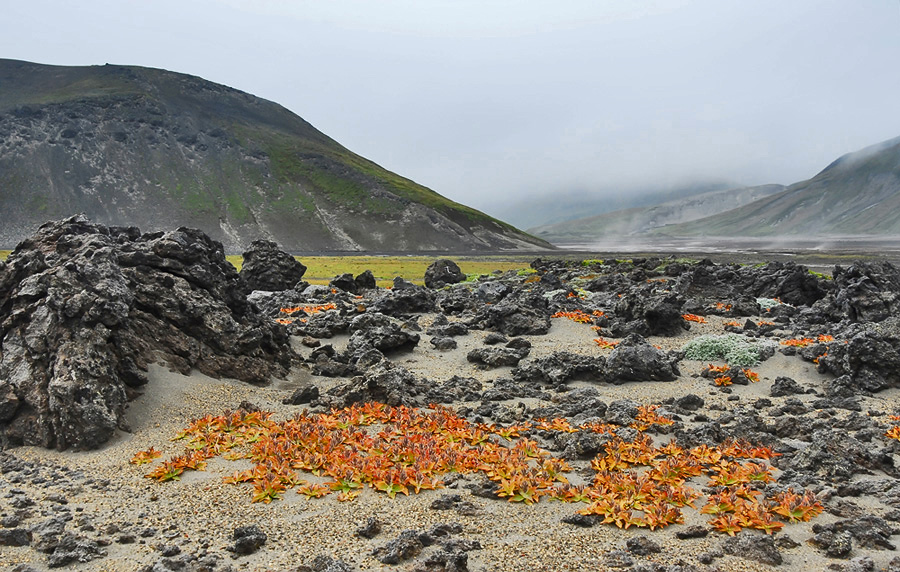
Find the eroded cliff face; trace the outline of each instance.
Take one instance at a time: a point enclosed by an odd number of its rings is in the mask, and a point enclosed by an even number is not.
[[[289,251],[446,250],[464,251],[547,248],[548,244],[388,171],[340,146],[296,115],[274,103],[202,79],[160,70],[120,66],[59,67],[0,60],[0,78],[5,92],[0,98],[0,210],[5,214],[0,229],[0,246],[12,247],[46,221],[83,213],[101,225],[136,226],[148,231],[185,226],[201,229],[231,252],[240,252],[256,239],[273,240]]]

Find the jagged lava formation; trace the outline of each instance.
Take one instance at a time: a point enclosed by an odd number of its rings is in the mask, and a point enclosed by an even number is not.
[[[126,404],[146,382],[147,365],[157,361],[186,374],[193,368],[214,377],[226,376],[253,383],[268,383],[272,376],[285,376],[293,357],[284,328],[258,315],[246,300],[235,268],[226,261],[222,246],[197,230],[182,228],[174,231],[142,234],[135,228],[107,228],[79,216],[43,225],[33,237],[21,243],[0,268],[0,446],[33,445],[62,449],[92,449],[104,444],[123,423]]]

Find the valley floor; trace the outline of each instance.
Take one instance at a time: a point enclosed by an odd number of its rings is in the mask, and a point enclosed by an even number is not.
[[[0,482],[7,493],[0,501],[0,514],[7,520],[28,512],[37,520],[57,516],[72,520],[69,526],[105,546],[106,558],[66,565],[64,570],[138,570],[179,554],[213,555],[214,570],[292,570],[321,554],[339,559],[355,570],[409,570],[412,564],[384,565],[371,554],[405,530],[425,530],[440,523],[460,523],[459,539],[477,541],[481,548],[469,551],[468,569],[499,572],[613,569],[623,562],[706,568],[701,562],[713,560],[718,570],[772,570],[765,564],[721,553],[726,536],[713,532],[702,538],[678,539],[675,534],[690,525],[703,525],[709,518],[687,508],[685,523],[653,532],[635,527],[625,531],[610,525],[583,528],[559,522],[576,511],[579,505],[543,500],[533,505],[476,497],[464,488],[474,477],[465,476],[451,482],[446,489],[391,499],[370,489],[351,502],[340,502],[332,495],[310,501],[289,490],[283,499],[267,504],[251,502],[250,487],[222,484],[225,476],[250,467],[248,461],[211,460],[207,470],[186,472],[180,481],[161,483],[143,478],[148,469],[127,463],[135,453],[155,446],[167,457],[181,452],[182,444],[169,441],[192,419],[233,409],[246,400],[284,420],[303,408],[281,403],[295,388],[311,381],[325,389],[336,380],[310,377],[304,369],[295,370],[292,377],[262,388],[225,380],[213,380],[197,374],[185,377],[154,365],[145,394],[132,403],[129,414],[132,433],[124,433],[102,450],[82,453],[63,453],[23,447],[0,454]],[[682,360],[681,374],[675,382],[637,382],[615,385],[578,382],[572,388],[594,386],[606,402],[627,398],[646,405],[695,393],[705,401],[698,413],[716,417],[768,397],[775,377],[788,376],[809,388],[820,389],[825,378],[800,358],[777,354],[757,367],[761,381],[724,393],[698,374],[706,363]],[[438,382],[457,374],[474,377],[488,387],[511,369],[478,370],[465,360],[467,351],[480,346],[486,332],[476,331],[458,338],[459,348],[443,352],[432,349],[426,338],[412,351],[392,358],[419,376]],[[840,518],[828,512],[810,522],[787,525],[777,538],[793,540],[783,544],[784,570],[823,570],[834,561],[811,546],[812,525],[834,522]],[[589,355],[609,354],[592,342],[593,333],[587,325],[556,318],[547,336],[528,336],[534,358],[563,350]],[[234,557],[227,551],[234,528],[257,524],[269,536],[264,546],[252,555]],[[2,570],[44,570],[47,558],[30,547],[0,546]],[[712,317],[679,336],[648,339],[664,349],[678,349],[695,335],[722,331],[724,318]],[[900,392],[891,390],[863,400],[864,410],[895,411],[900,407]],[[474,507],[468,511],[434,510],[431,503],[450,494],[459,494]],[[648,536],[662,551],[642,556],[625,549],[627,540]],[[896,555],[891,551],[858,549],[853,555],[869,555],[880,570]],[[383,523],[382,531],[370,540],[354,534],[371,516]],[[863,510],[879,508],[877,501],[859,500]],[[338,350],[346,344],[346,336],[329,340]],[[424,315],[418,322],[425,328],[434,316]],[[771,398],[774,408],[782,405],[786,398]],[[504,403],[515,411],[522,399]],[[799,397],[805,403],[816,399],[812,394]],[[664,443],[670,438],[660,433],[654,439]],[[538,405],[538,400],[525,400],[524,406]],[[32,568],[14,568],[20,562]]]

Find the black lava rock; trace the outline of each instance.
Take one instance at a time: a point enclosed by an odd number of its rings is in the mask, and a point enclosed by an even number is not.
[[[244,291],[248,293],[254,290],[279,291],[288,290],[302,280],[307,268],[289,254],[279,249],[276,243],[264,240],[258,240],[252,242],[248,250],[243,253],[243,260],[240,275],[241,283]]]
[[[239,555],[246,555],[254,553],[265,544],[268,538],[266,533],[256,525],[250,525],[234,529],[232,537],[234,544],[227,549]]]
[[[464,281],[466,277],[457,264],[451,260],[447,259],[439,259],[431,264],[426,270],[424,280],[426,287],[437,289],[442,288],[447,285],[454,284]]]

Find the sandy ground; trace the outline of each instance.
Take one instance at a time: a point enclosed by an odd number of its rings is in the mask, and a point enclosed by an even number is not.
[[[652,532],[633,528],[626,531],[608,525],[582,529],[559,521],[580,506],[546,501],[530,506],[476,497],[463,488],[465,478],[454,485],[458,490],[429,491],[393,500],[369,489],[353,502],[338,502],[333,494],[311,502],[289,490],[282,502],[251,504],[249,488],[222,484],[222,477],[250,466],[248,461],[212,460],[206,472],[187,472],[180,482],[158,483],[142,477],[148,469],[127,463],[135,453],[153,446],[168,455],[181,453],[181,445],[169,440],[193,418],[233,409],[246,399],[284,419],[303,408],[280,403],[295,387],[309,381],[328,387],[334,380],[313,377],[299,368],[287,379],[262,388],[227,380],[213,380],[198,373],[185,377],[154,365],[145,393],[131,404],[128,417],[133,432],[122,434],[100,451],[67,454],[31,448],[12,449],[11,454],[47,467],[60,466],[81,471],[94,482],[76,483],[62,490],[76,523],[87,520],[95,530],[82,534],[111,540],[107,557],[61,569],[92,571],[129,571],[160,560],[160,546],[178,546],[183,553],[206,551],[223,555],[237,571],[289,570],[321,554],[332,555],[361,570],[409,570],[411,565],[384,566],[370,552],[408,529],[422,530],[439,523],[458,522],[463,526],[462,538],[479,541],[483,549],[469,552],[469,570],[500,571],[604,570],[606,552],[624,548],[627,538],[647,535],[663,547],[663,552],[645,558],[654,562],[698,564],[697,555],[716,549],[725,537],[715,532],[703,539],[677,540],[675,534],[681,524]],[[807,387],[819,388],[823,378],[806,361],[778,354],[756,367],[761,382],[734,387],[730,397],[697,375],[704,364],[684,359],[678,381],[630,383],[618,386],[581,381],[574,385],[597,387],[606,402],[626,397],[646,404],[694,393],[706,399],[706,412],[712,404],[727,409],[767,396],[775,376],[790,376]],[[439,382],[456,375],[474,376],[486,384],[510,373],[510,368],[479,371],[464,359],[468,350],[480,346],[485,332],[475,331],[458,338],[459,349],[445,353],[432,349],[425,334],[416,350],[392,358],[418,375]],[[594,333],[587,325],[555,318],[549,335],[529,337],[534,358],[562,349],[589,355],[609,353],[591,342]],[[783,570],[823,570],[832,562],[808,544],[812,523],[837,520],[826,512],[812,522],[789,525],[781,532],[799,543],[799,547],[782,550]],[[267,544],[255,554],[233,559],[226,550],[234,527],[257,524],[269,534]],[[674,338],[653,338],[649,341],[666,349],[680,348],[695,334],[723,332],[723,319],[710,316],[708,324],[694,324],[692,330]],[[41,571],[46,558],[30,549],[0,546],[0,571],[24,561]],[[478,507],[477,514],[468,516],[428,508],[434,499],[457,491]],[[37,502],[35,510],[48,512],[48,489],[26,483],[10,483],[0,474],[1,489],[16,488]],[[722,570],[772,570],[763,564],[725,555],[711,565]],[[381,533],[370,541],[356,537],[353,531],[372,515],[385,523]],[[864,401],[864,408],[892,411],[898,403],[898,392],[890,391]],[[135,535],[135,543],[120,544],[110,525]],[[686,524],[705,524],[706,516],[687,509]],[[895,554],[871,551],[877,567],[883,567]],[[8,495],[0,499],[0,517],[13,513]],[[322,340],[339,348],[347,339]],[[803,394],[798,398],[809,403],[816,396]],[[148,528],[156,529],[155,535],[140,536]],[[432,318],[424,315],[419,322],[425,327]],[[777,405],[784,398],[771,398]]]

